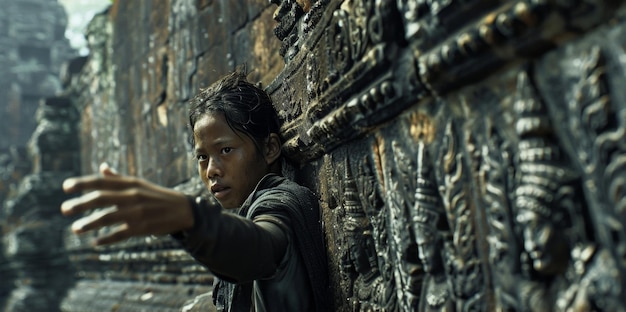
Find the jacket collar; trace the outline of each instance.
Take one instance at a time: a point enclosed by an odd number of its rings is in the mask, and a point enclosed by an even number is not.
[[[260,191],[274,187],[280,184],[285,178],[277,174],[273,173],[269,173],[264,176],[257,184],[254,189],[241,206],[237,211],[238,214],[245,216],[249,207],[250,207],[252,203],[258,196],[256,196]]]

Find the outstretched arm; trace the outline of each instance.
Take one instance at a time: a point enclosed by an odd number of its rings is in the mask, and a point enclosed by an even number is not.
[[[184,194],[168,188],[162,187],[139,178],[119,175],[114,172],[104,163],[100,168],[100,175],[96,175],[71,178],[64,181],[63,188],[66,193],[89,192],[61,203],[61,210],[64,215],[73,215],[90,211],[97,208],[114,206],[114,209],[103,210],[82,218],[72,224],[72,231],[78,234],[109,226],[115,226],[113,231],[106,235],[96,239],[95,244],[100,245],[115,243],[134,236],[155,235],[166,234],[192,228],[194,224],[193,216],[189,201]]]
[[[243,282],[261,278],[271,277],[277,270],[286,253],[288,242],[288,220],[279,214],[264,214],[250,220],[235,214],[226,212],[219,207],[216,202],[196,198],[192,203],[195,221],[194,228],[173,234],[173,237],[180,241],[188,252],[197,260],[221,278],[230,282]]]
[[[139,178],[117,174],[104,164],[100,169],[100,175],[85,176],[67,179],[63,184],[63,188],[67,193],[86,192],[82,195],[68,200],[62,203],[61,210],[64,215],[73,215],[87,212],[104,207],[114,207],[97,211],[72,223],[72,231],[79,234],[105,227],[114,227],[111,232],[96,239],[95,244],[100,245],[116,243],[135,236],[158,235],[177,233],[173,236],[183,242],[184,246],[195,258],[214,272],[232,281],[245,281],[269,276],[276,271],[286,251],[288,239],[286,227],[282,218],[269,215],[250,220],[226,212],[215,202],[202,204],[192,201],[183,193],[151,183]]]

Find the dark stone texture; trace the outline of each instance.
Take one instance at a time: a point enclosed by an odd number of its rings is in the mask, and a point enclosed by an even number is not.
[[[79,111],[80,127],[81,173],[95,173],[100,163],[106,161],[120,172],[137,175],[167,186],[176,186],[188,193],[206,192],[200,180],[195,177],[196,167],[190,156],[189,131],[186,126],[186,103],[198,90],[234,68],[236,62],[246,61],[256,79],[264,79],[267,85],[273,78],[266,72],[277,72],[283,65],[279,58],[270,58],[268,51],[279,43],[273,39],[271,28],[272,9],[268,3],[255,2],[251,7],[246,1],[201,1],[174,0],[161,2],[139,1],[116,1],[108,11],[96,16],[88,27],[87,34],[91,54],[80,71],[70,70],[80,68],[81,60],[73,60],[74,66],[68,66],[65,80],[69,82],[64,91]],[[143,309],[167,311],[179,310],[184,305],[193,310],[210,305],[206,295],[212,285],[212,276],[166,237],[133,240],[111,247],[95,249],[89,246],[89,235],[78,238],[68,232],[65,236],[65,244],[80,281],[63,301],[63,311],[84,311],[108,309]],[[127,295],[138,293],[140,298],[146,289],[156,289],[151,300],[140,302]],[[87,306],[94,294],[99,294],[96,308]],[[205,294],[199,302],[192,299],[201,293]],[[240,46],[242,42],[249,42],[250,46]],[[164,292],[171,292],[172,296],[163,296]]]
[[[31,173],[22,178],[14,193],[7,198],[1,214],[3,218],[0,221],[3,231],[3,242],[2,246],[3,270],[7,267],[11,271],[13,286],[4,294],[3,303],[7,311],[51,311],[58,310],[59,304],[69,288],[74,282],[73,269],[64,246],[63,233],[71,220],[60,215],[59,211],[60,203],[69,197],[61,190],[62,180],[79,172],[78,161],[78,134],[77,127],[78,115],[75,108],[67,98],[57,97],[43,100],[36,114],[38,124],[29,142],[28,152],[33,163]]]
[[[87,31],[92,55],[69,63],[63,98],[71,99],[79,124],[80,174],[93,174],[104,160],[123,173],[138,175],[191,194],[205,192],[190,159],[185,104],[193,94],[239,64],[248,63],[251,80],[261,82],[272,97],[283,121],[284,153],[290,159],[285,174],[316,192],[321,202],[336,311],[509,311],[624,310],[626,230],[624,108],[625,5],[618,1],[404,1],[291,0],[279,1],[174,0],[157,2],[116,0],[108,11],[95,17]],[[0,293],[10,294],[10,306],[21,307],[23,298],[50,298],[41,281],[52,278],[33,268],[36,254],[55,266],[71,262],[78,281],[61,301],[63,311],[138,310],[173,311],[210,309],[211,274],[165,237],[135,238],[114,246],[94,249],[89,245],[90,235],[76,237],[66,230],[62,236],[65,252],[35,248],[33,242],[43,239],[59,240],[58,235],[44,235],[41,220],[46,216],[54,230],[63,224],[41,200],[58,205],[54,183],[71,169],[73,155],[59,150],[59,157],[44,158],[65,128],[47,125],[48,118],[39,123],[52,137],[35,131],[33,168],[41,173],[27,176],[2,212],[12,221],[3,223],[5,262],[18,286],[14,289],[0,288]],[[67,103],[57,98],[46,102],[60,116]],[[16,86],[2,93],[9,97],[22,91]],[[44,170],[59,170],[53,177]]]
[[[6,305],[6,311],[49,311],[48,307],[57,305],[72,280],[71,274],[54,272],[67,271],[69,262],[63,260],[63,251],[59,237],[53,236],[67,225],[67,220],[59,220],[57,203],[60,198],[58,182],[62,175],[43,176],[31,173],[43,165],[55,170],[59,173],[76,163],[76,150],[67,149],[64,155],[57,158],[51,152],[65,145],[62,137],[56,135],[63,131],[54,121],[47,121],[46,117],[36,118],[38,107],[52,107],[41,102],[61,91],[60,69],[63,63],[75,55],[64,35],[67,22],[66,10],[56,1],[13,1],[1,0],[0,5],[0,72],[0,197],[0,232],[3,238],[0,245],[0,309]],[[36,127],[40,134],[32,139],[30,147],[28,141]],[[33,162],[31,156],[37,157],[37,161]],[[42,220],[51,220],[49,225]],[[78,136],[71,141],[77,143]],[[46,124],[38,126],[38,121]],[[42,247],[38,244],[49,244]]]
[[[67,19],[64,9],[57,1],[19,1],[1,0],[0,4],[2,8],[0,15],[0,83],[2,87],[0,93],[0,133],[7,134],[0,137],[0,150],[6,150],[13,146],[23,147],[36,125],[36,121],[32,117],[40,99],[53,95],[61,90],[61,84],[58,77],[60,69],[63,63],[75,55],[64,35]]]

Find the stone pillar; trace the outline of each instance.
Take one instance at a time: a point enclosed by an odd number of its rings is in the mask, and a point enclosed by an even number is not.
[[[62,181],[69,176],[76,175],[78,171],[78,139],[76,126],[77,114],[70,101],[65,98],[48,98],[40,104],[37,114],[38,125],[29,142],[28,151],[33,164],[33,173],[26,176],[19,185],[15,193],[9,197],[3,211],[3,254],[6,260],[5,269],[13,273],[14,286],[5,302],[6,311],[58,311],[59,304],[68,289],[74,282],[74,275],[63,244],[63,232],[71,220],[62,216],[59,212],[60,203],[68,197],[61,190]]]
[[[30,297],[30,289],[37,289],[39,283],[43,277],[25,276],[24,272],[36,273],[29,267],[15,259],[48,259],[52,250],[44,252],[38,244],[32,245],[39,250],[28,250],[28,244],[13,244],[25,237],[25,242],[35,237],[37,223],[31,224],[35,220],[45,220],[43,211],[59,211],[53,208],[54,202],[29,192],[44,185],[53,185],[54,181],[46,177],[34,178],[30,176],[20,183],[23,177],[31,172],[31,166],[26,153],[26,145],[29,137],[38,125],[34,116],[40,99],[52,96],[62,88],[57,75],[62,64],[75,54],[64,35],[67,19],[64,9],[56,0],[38,0],[20,1],[0,0],[0,74],[0,146],[0,227],[0,310],[10,295],[13,304]],[[25,309],[30,311],[37,310],[36,306],[46,310],[49,297],[37,296],[44,299],[36,299]],[[20,291],[14,291],[14,277],[17,284],[21,284]],[[53,232],[53,228],[43,224],[42,229]],[[45,266],[35,270],[44,273],[49,267]],[[52,149],[60,149],[66,145],[58,145]],[[51,245],[44,248],[57,248]],[[4,203],[8,197],[11,201]]]
[[[11,193],[15,193],[20,180],[22,179],[24,175],[30,172],[32,166],[27,159],[26,150],[23,148],[12,147],[11,149],[7,149],[0,152],[0,203],[4,203],[7,196]],[[0,276],[2,281],[0,284],[0,307],[2,307],[7,297],[10,293],[13,287],[13,282],[14,274],[3,252],[0,252]],[[4,213],[3,209],[0,209],[0,233],[4,233],[6,225]],[[0,251],[4,250],[3,245],[3,240],[0,240]]]
[[[75,54],[64,35],[67,22],[67,17],[64,9],[57,1],[43,0],[18,1],[0,0],[0,62],[0,85],[4,86],[0,89],[0,132],[8,134],[0,137],[0,149],[5,149],[12,145],[23,146],[26,141],[36,126],[33,115],[41,98],[52,96],[62,88],[57,76],[62,64]]]

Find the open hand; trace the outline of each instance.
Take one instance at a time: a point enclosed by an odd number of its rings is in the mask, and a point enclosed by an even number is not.
[[[115,226],[113,231],[96,239],[95,244],[100,245],[115,243],[134,236],[155,235],[167,234],[192,228],[194,223],[193,214],[188,199],[184,194],[149,182],[143,179],[117,174],[105,164],[101,164],[100,169],[100,175],[85,176],[66,179],[63,184],[63,189],[67,193],[90,191],[80,196],[70,199],[62,203],[61,210],[64,215],[72,215],[90,211],[98,208],[115,207],[111,209],[100,210],[78,220],[72,224],[72,231],[78,234],[111,226]]]

